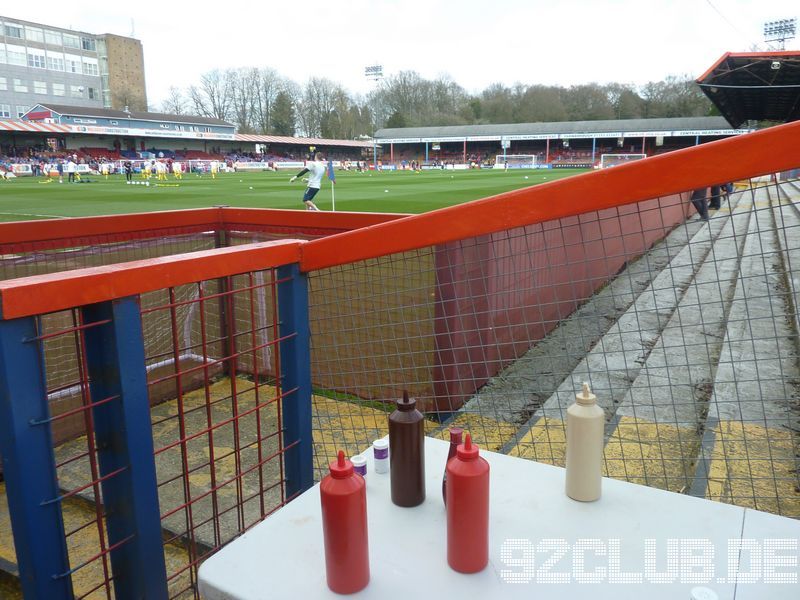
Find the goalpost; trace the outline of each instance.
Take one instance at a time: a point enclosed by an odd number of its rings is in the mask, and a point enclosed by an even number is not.
[[[599,165],[601,169],[615,166],[647,158],[647,154],[634,154],[602,154]]]
[[[515,154],[501,155],[496,155],[494,167],[496,169],[503,169],[507,167],[509,169],[513,168],[517,169],[524,168],[536,168],[537,164],[537,156],[530,154]]]

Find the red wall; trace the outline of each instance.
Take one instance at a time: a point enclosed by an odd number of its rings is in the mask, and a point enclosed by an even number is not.
[[[684,220],[689,213],[688,194],[666,197],[450,243],[436,247],[437,287],[436,291],[434,392],[436,405],[426,408],[442,411],[455,410],[473,395],[487,380],[523,354],[618,273],[627,262],[641,255]]]

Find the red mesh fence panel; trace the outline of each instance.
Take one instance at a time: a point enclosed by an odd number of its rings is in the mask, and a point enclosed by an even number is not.
[[[142,323],[145,334],[145,353],[165,554],[171,598],[196,597],[197,566],[208,556],[285,503],[281,417],[282,390],[275,376],[279,365],[278,356],[276,273],[272,269],[160,290],[141,296]],[[53,431],[62,433],[54,442],[71,571],[63,576],[71,577],[77,598],[113,598],[113,586],[100,484],[115,473],[100,478],[90,407],[119,398],[93,398],[88,383],[84,330],[78,310],[43,316],[41,342],[48,374],[48,392],[53,414]]]

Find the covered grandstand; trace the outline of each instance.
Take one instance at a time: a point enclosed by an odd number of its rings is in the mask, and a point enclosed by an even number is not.
[[[738,126],[750,120],[757,121],[786,122],[800,119],[800,51],[773,51],[765,52],[726,53],[711,66],[696,82],[729,122]]]
[[[20,119],[0,119],[0,161],[4,155],[10,163],[50,162],[75,154],[80,162],[164,159],[178,159],[186,161],[226,160],[232,166],[238,162],[242,166],[252,167],[254,163],[292,168],[305,158],[310,146],[323,150],[333,159],[359,159],[364,154],[371,154],[372,143],[358,140],[337,140],[301,137],[242,134],[236,133],[234,125],[223,120],[194,116],[136,112],[48,104],[35,106]]]
[[[542,166],[572,166],[589,167],[595,165],[603,153],[638,153],[651,155],[751,132],[750,128],[733,128],[724,117],[682,117],[670,118],[477,125],[400,128],[384,128],[376,132],[376,142],[382,146],[385,160],[391,163],[406,160],[418,160],[428,164],[452,163],[457,164],[477,163],[485,165],[501,154],[536,154]]]

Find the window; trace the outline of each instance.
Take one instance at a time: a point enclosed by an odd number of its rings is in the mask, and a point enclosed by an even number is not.
[[[44,52],[37,51],[33,49],[28,50],[27,60],[28,66],[34,68],[40,68],[44,69],[46,66],[46,62]]]
[[[53,83],[52,86],[52,91],[54,96],[64,96],[65,94],[65,84],[61,83]]]
[[[16,114],[17,118],[22,118],[28,111],[28,107],[24,106],[19,106],[19,104],[16,108]]]
[[[7,78],[5,77],[0,77],[0,91],[7,91],[8,89]]]
[[[88,90],[88,98],[93,100],[95,99],[99,99],[99,97],[95,88],[89,87]]]
[[[61,46],[62,44],[61,34],[58,32],[45,30],[44,34],[45,38],[45,42],[50,45]]]
[[[47,86],[46,82],[40,81],[34,81],[33,84],[34,93],[39,94],[47,94]]]
[[[1,43],[0,43],[0,64],[6,63],[7,59],[6,58],[6,53],[5,44]]]
[[[10,105],[6,104],[0,104],[0,117],[5,118],[10,118],[11,114],[10,112],[11,108]]]
[[[12,65],[27,66],[26,52],[24,47],[7,44],[6,46],[7,62]]]
[[[78,86],[72,85],[70,87],[70,91],[71,97],[73,97],[82,98],[84,89],[82,86]]]
[[[81,48],[80,39],[76,36],[69,34],[63,34],[63,44],[65,47],[79,49]]]
[[[19,92],[24,92],[22,93],[28,92],[28,87],[27,85],[23,80],[14,78],[16,79],[13,80],[14,86],[14,91]]]
[[[58,53],[48,51],[47,56],[47,68],[51,70],[58,71],[64,71],[65,67],[64,54]]]
[[[81,62],[81,57],[75,55],[65,54],[65,70],[70,73],[82,73]]]
[[[29,41],[44,43],[44,34],[42,29],[38,28],[26,27],[25,29],[26,39]]]
[[[23,34],[22,27],[10,24],[6,24],[4,28],[6,37],[21,39],[23,38]]]
[[[92,51],[96,51],[96,43],[94,39],[88,38],[81,38],[81,46],[83,50]]]
[[[88,59],[84,58],[83,67],[83,73],[87,75],[99,76],[99,70],[98,61],[95,59]]]

